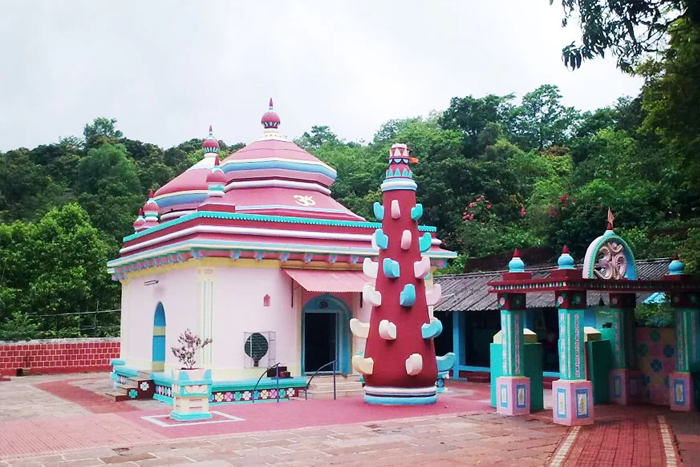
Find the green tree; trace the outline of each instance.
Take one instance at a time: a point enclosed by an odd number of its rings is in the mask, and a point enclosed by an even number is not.
[[[106,271],[106,263],[109,249],[98,230],[90,224],[87,213],[77,204],[72,203],[50,211],[36,223],[26,223],[21,221],[0,225],[0,288],[0,322],[14,321],[23,323],[22,316],[27,315],[39,324],[41,331],[48,331],[58,325],[59,329],[79,326],[80,318],[60,316],[67,313],[86,312],[117,307],[118,301],[118,288],[110,279]],[[24,314],[17,318],[12,318],[15,313]]]
[[[565,107],[561,102],[562,97],[557,86],[553,85],[543,85],[523,97],[520,105],[512,109],[512,139],[525,151],[534,149],[541,151],[553,145],[561,145],[567,142],[571,131],[578,117],[576,110],[571,107]]]
[[[109,119],[102,117],[94,119],[92,124],[86,124],[83,133],[86,148],[93,148],[105,143],[116,143],[119,138],[122,138],[123,135],[121,131],[116,129],[116,119]]]
[[[100,147],[90,149],[87,155],[78,163],[76,187],[80,193],[79,198],[81,204],[90,215],[93,225],[105,233],[114,240],[113,249],[121,242],[121,238],[132,231],[131,227],[137,210],[145,201],[144,190],[140,183],[135,165],[129,157],[124,145],[103,143]]]
[[[560,0],[564,11],[562,26],[566,28],[571,18],[578,18],[582,34],[582,44],[578,45],[574,42],[563,48],[562,53],[565,65],[574,69],[579,68],[585,60],[602,57],[609,51],[617,58],[618,65],[624,72],[632,72],[635,65],[649,54],[664,50],[667,33],[678,24],[684,22],[691,25],[700,25],[700,3],[696,0]],[[551,5],[555,0],[550,0]]]

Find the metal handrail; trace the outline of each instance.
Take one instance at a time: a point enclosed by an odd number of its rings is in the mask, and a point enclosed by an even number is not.
[[[257,381],[254,387],[251,395],[252,397],[252,403],[254,403],[255,399],[254,395],[261,380],[263,376],[265,376],[270,369],[276,368],[276,383],[277,389],[276,393],[277,397],[277,402],[278,404],[280,399],[279,394],[279,368],[280,362],[277,362],[276,364],[270,367],[266,368],[264,372],[260,376]]]
[[[311,377],[307,383],[305,390],[305,399],[308,400],[308,390],[311,383],[314,377],[323,369],[332,364],[333,372],[333,384],[334,400],[336,400],[336,373],[337,375],[336,368],[336,360],[334,360],[325,364],[317,369]]]

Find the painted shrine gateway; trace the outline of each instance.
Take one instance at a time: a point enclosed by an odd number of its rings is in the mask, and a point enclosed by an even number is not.
[[[331,370],[333,360],[339,373],[352,374],[352,355],[364,352],[364,339],[352,337],[350,319],[369,322],[372,303],[361,294],[366,284],[375,282],[362,272],[363,260],[379,256],[374,234],[381,224],[366,221],[331,198],[330,188],[336,177],[336,171],[280,134],[280,119],[270,102],[269,110],[262,116],[263,136],[240,150],[219,161],[219,144],[210,130],[201,161],[150,195],[134,225],[135,233],[125,238],[120,257],[107,263],[111,274],[122,283],[121,359],[114,361],[113,381],[127,398],[153,397],[170,403],[174,392],[171,372],[181,367],[169,349],[177,344],[178,336],[188,328],[203,339],[213,339],[213,343],[197,352],[197,367],[208,369],[213,381],[211,403],[290,397],[307,384],[304,376],[320,370]],[[441,248],[433,227],[419,226],[429,272],[456,255]],[[253,392],[257,379],[266,368],[279,363],[285,379],[262,379]],[[426,284],[431,287],[430,273]]]

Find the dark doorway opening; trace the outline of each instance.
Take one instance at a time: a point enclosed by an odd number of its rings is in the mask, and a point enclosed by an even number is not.
[[[305,324],[304,343],[304,371],[307,373],[313,373],[329,362],[337,359],[337,313],[304,313]],[[332,372],[332,367],[328,365],[323,371]]]
[[[443,327],[442,333],[434,339],[435,351],[437,356],[442,356],[450,352],[453,352],[453,319],[452,312],[436,312],[434,314],[435,318],[439,319]]]

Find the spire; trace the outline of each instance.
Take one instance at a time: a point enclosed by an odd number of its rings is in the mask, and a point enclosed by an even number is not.
[[[139,208],[137,217],[134,223],[133,224],[134,229],[137,233],[143,230],[144,230],[145,218],[144,220],[143,209]]]
[[[215,139],[213,135],[213,130],[211,124],[209,127],[209,132],[208,136],[204,141],[202,147],[204,149],[205,157],[210,157],[219,153],[220,147],[218,140]]]
[[[381,187],[382,191],[405,190],[416,190],[417,186],[413,178],[413,173],[410,167],[410,163],[414,163],[418,160],[410,156],[410,151],[406,144],[400,144],[398,143],[391,146],[389,158],[389,167],[385,174],[385,180]]]
[[[570,255],[568,247],[564,245],[562,252],[558,260],[559,269],[574,269],[575,262],[572,256]]]
[[[206,181],[208,188],[208,197],[223,197],[225,193],[224,188],[226,183],[226,179],[223,171],[220,167],[220,162],[218,156],[216,156],[214,161],[214,165],[211,170],[207,177]]]
[[[515,249],[513,255],[513,256],[508,265],[509,271],[510,273],[521,272],[525,272],[525,264],[520,257],[520,253],[518,249]]]
[[[269,104],[269,108],[267,112],[262,116],[261,123],[266,131],[270,130],[274,130],[276,132],[281,122],[279,116],[274,110],[273,101],[270,97]]]
[[[144,229],[156,226],[159,224],[158,218],[159,210],[158,204],[154,201],[154,193],[152,189],[149,192],[148,199],[143,208],[143,211],[145,215]]]

